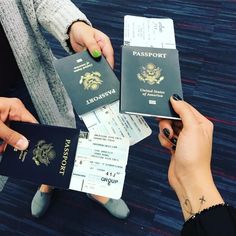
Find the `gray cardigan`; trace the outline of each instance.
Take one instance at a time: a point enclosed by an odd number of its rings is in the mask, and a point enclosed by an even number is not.
[[[40,29],[40,25],[54,36],[69,53],[66,42],[68,38],[67,31],[69,26],[76,20],[82,20],[90,23],[82,12],[69,0],[0,0],[0,20],[10,44],[20,70],[39,117],[41,123],[60,126],[75,127],[75,119],[70,99],[69,99],[53,66],[53,62],[54,58],[49,46]]]
[[[54,69],[53,64],[54,58],[49,46],[40,29],[40,25],[58,39],[64,48],[69,52],[66,42],[68,38],[67,31],[69,26],[76,20],[82,20],[90,24],[85,15],[69,0],[0,0],[0,20],[5,32],[24,80],[37,112],[41,123],[60,126],[71,127],[75,127],[75,119],[71,103]],[[8,177],[0,176],[0,191],[1,191]]]

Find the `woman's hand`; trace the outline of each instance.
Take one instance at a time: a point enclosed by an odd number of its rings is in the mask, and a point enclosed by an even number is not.
[[[77,21],[72,24],[70,28],[69,35],[70,43],[74,51],[77,52],[83,51],[86,47],[87,48],[92,56],[96,58],[101,56],[102,53],[112,68],[114,67],[114,53],[113,48],[111,44],[111,42],[108,36],[102,32],[92,27],[81,21]]]
[[[0,148],[0,152],[1,154],[4,150],[7,143],[8,144],[20,150],[25,150],[28,146],[28,140],[24,136],[17,132],[9,128],[7,125],[11,121],[21,121],[28,122],[37,123],[37,121],[30,113],[19,99],[15,98],[10,98],[0,97],[0,137],[1,141]]]
[[[223,201],[218,192],[214,184],[210,167],[212,147],[213,128],[213,124],[193,107],[189,104],[181,100],[181,98],[177,95],[173,95],[170,100],[172,106],[175,111],[180,117],[182,121],[161,120],[159,124],[160,131],[159,138],[161,144],[170,150],[171,154],[171,159],[168,174],[169,183],[175,191],[180,201],[185,218],[187,218],[205,208]]]

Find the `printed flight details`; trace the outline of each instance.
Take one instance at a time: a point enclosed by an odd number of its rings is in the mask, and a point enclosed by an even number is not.
[[[125,171],[127,163],[128,157],[129,145],[129,141],[127,138],[123,138],[106,135],[100,135],[89,133],[88,138],[79,138],[75,160],[74,166],[73,170],[69,189],[105,196],[110,198],[119,199],[122,194],[125,177]]]

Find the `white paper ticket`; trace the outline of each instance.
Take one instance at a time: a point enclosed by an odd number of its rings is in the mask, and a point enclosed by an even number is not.
[[[173,20],[169,18],[153,18],[141,17],[126,15],[124,18],[124,45],[134,46],[147,47],[163,48],[172,49],[176,49],[175,37]]]
[[[150,135],[152,131],[142,116],[136,115],[123,114],[119,113],[119,100],[113,103],[99,108],[91,112],[85,114],[81,116],[85,124],[89,131],[95,133],[99,134],[112,135],[120,137],[125,137],[129,138],[130,145],[133,145],[142,140]]]
[[[122,194],[126,171],[125,172],[128,158],[129,146],[129,139],[107,135],[98,135],[90,132],[87,138],[80,137],[78,143],[74,167],[71,178],[70,186],[69,189],[75,190],[79,191],[103,196],[116,199],[120,198]]]

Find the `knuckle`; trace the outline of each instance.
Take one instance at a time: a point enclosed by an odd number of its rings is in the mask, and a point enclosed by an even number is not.
[[[214,125],[210,120],[206,120],[206,127],[207,125],[208,129],[213,130],[214,126]]]
[[[12,103],[11,110],[10,108],[9,118],[12,120],[18,120],[21,116],[24,111],[25,107],[21,100],[17,98],[13,98]]]
[[[14,105],[19,106],[23,106],[23,104],[20,99],[16,98],[13,98],[13,101]]]

